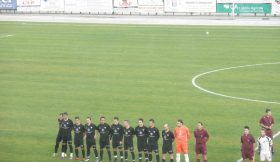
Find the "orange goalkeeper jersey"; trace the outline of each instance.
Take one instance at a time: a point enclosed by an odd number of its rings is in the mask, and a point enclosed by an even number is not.
[[[188,142],[188,141],[190,138],[190,134],[189,130],[186,126],[182,126],[180,127],[176,127],[174,130],[174,135],[176,142]]]

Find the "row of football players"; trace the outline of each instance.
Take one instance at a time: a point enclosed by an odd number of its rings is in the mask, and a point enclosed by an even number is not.
[[[111,156],[110,145],[112,145],[114,162],[118,162],[118,152],[120,161],[128,162],[128,155],[130,151],[132,161],[134,162],[136,158],[134,151],[133,137],[136,136],[137,140],[137,144],[138,158],[139,162],[143,159],[147,162],[152,162],[153,157],[152,156],[154,152],[157,162],[160,162],[160,159],[158,146],[158,142],[160,135],[159,129],[155,127],[155,123],[154,119],[149,119],[149,127],[145,127],[143,118],[138,119],[138,125],[134,128],[131,126],[128,120],[124,120],[123,127],[119,122],[119,117],[114,117],[112,126],[109,126],[106,122],[105,117],[100,117],[100,124],[96,126],[92,121],[90,117],[86,117],[86,124],[82,125],[79,117],[75,117],[75,123],[69,118],[67,112],[61,114],[58,120],[59,124],[59,131],[57,136],[54,155],[55,158],[57,155],[59,144],[62,140],[61,157],[62,159],[66,157],[67,145],[68,144],[70,151],[70,159],[73,159],[72,130],[74,130],[74,140],[76,160],[80,160],[79,149],[82,151],[82,160],[86,161],[90,161],[90,152],[92,147],[94,153],[96,162],[102,162],[104,149],[107,150],[109,162],[111,162]],[[184,154],[184,158],[185,162],[189,162],[188,149],[188,142],[190,139],[190,131],[183,123],[183,121],[179,119],[176,124],[176,127],[173,132],[169,128],[168,124],[164,124],[164,130],[160,133],[163,139],[162,152],[162,162],[165,162],[166,158],[166,154],[170,154],[170,162],[173,162],[174,157],[172,144],[175,139],[176,143],[176,161],[180,162],[181,154]],[[202,122],[197,122],[197,128],[194,132],[194,136],[196,140],[196,146],[195,146],[197,162],[200,162],[200,155],[202,155],[204,162],[207,162],[207,153],[206,144],[209,138],[208,132],[204,128]],[[99,135],[99,141],[100,151],[98,155],[96,144],[96,136]],[[86,154],[85,156],[84,139],[86,142]]]
[[[275,123],[272,114],[271,109],[266,109],[266,115],[262,116],[259,122],[261,128],[260,133],[260,137],[258,137],[257,142],[257,150],[260,156],[260,161],[263,162],[267,161],[270,162],[272,161],[272,156],[274,152],[273,149],[273,141],[272,143],[273,138],[273,134],[272,129]],[[243,161],[244,162],[247,160],[251,162],[254,162],[255,154],[255,145],[256,141],[252,134],[250,133],[250,129],[247,125],[244,128],[244,133],[241,137],[241,153]]]

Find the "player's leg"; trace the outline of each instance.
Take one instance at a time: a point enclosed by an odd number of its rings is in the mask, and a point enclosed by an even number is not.
[[[160,162],[159,152],[157,143],[154,147],[155,157],[156,155],[156,161],[159,162]]]
[[[151,144],[149,142],[148,144],[148,158],[150,162],[152,162],[152,153],[153,149]]]
[[[80,145],[80,146],[83,158],[84,161],[85,159],[85,153],[84,144]]]
[[[170,152],[170,162],[173,162],[174,161],[174,157],[173,150],[171,154]]]
[[[105,147],[105,146],[104,142],[99,141],[101,142],[99,142],[100,148],[100,162],[102,162],[103,158],[103,151]]]
[[[67,139],[66,138],[62,138],[62,142],[61,153],[61,159],[65,157],[67,145]]]
[[[98,158],[99,158],[97,149],[96,145],[96,141],[94,139],[92,145],[92,146],[95,157],[95,160],[98,162]]]
[[[119,150],[120,158],[121,162],[123,162],[123,148],[121,143],[119,143],[118,150]]]
[[[112,142],[113,150],[114,162],[117,162],[117,146],[118,146],[116,141],[114,139]]]
[[[128,147],[126,143],[124,143],[124,156],[125,162],[128,162]]]
[[[108,154],[109,162],[111,162],[111,154],[109,142],[108,142],[106,146],[107,154]]]
[[[138,152],[138,156],[139,162],[142,162],[142,157],[143,149],[139,141],[137,144]]]
[[[143,144],[143,149],[145,157],[145,161],[148,162],[149,160],[148,147],[146,142],[144,143]]]
[[[79,160],[79,153],[80,141],[79,143],[78,139],[74,138],[75,154],[76,158],[74,159]]]
[[[181,148],[181,144],[182,143],[178,142],[176,144],[176,162],[180,162],[181,157],[180,159],[180,153],[182,152]]]
[[[130,152],[132,157],[132,161],[135,162],[135,157],[134,148],[132,144],[130,147]]]
[[[79,146],[75,145],[75,156],[76,156],[75,160],[79,160]]]
[[[113,150],[114,162],[118,161],[117,160],[117,148],[113,148]]]
[[[69,145],[70,153],[70,157],[69,158],[70,160],[73,159],[73,152],[72,139],[68,141],[67,144]]]
[[[203,145],[202,148],[201,152],[202,152],[204,162],[208,162],[207,152],[207,148],[206,145]]]
[[[183,146],[182,150],[183,148],[183,150],[185,161],[185,162],[189,162],[188,148],[188,144],[186,143],[184,143]]]
[[[162,162],[165,162],[166,160],[166,153],[163,153],[162,156]]]
[[[60,134],[58,133],[57,137],[56,138],[56,144],[55,144],[53,157],[56,157],[58,152],[59,145],[62,139]]]

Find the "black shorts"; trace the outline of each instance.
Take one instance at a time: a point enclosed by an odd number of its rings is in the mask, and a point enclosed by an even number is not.
[[[65,134],[67,135],[62,135],[62,142],[65,143],[67,142],[70,143],[72,142],[72,135],[70,134]]]
[[[148,143],[148,152],[152,152],[153,151],[158,152],[158,143]]]
[[[122,147],[122,145],[120,140],[112,140],[112,147],[115,148]]]
[[[75,147],[84,147],[84,143],[83,138],[76,138],[75,137],[74,142]]]
[[[106,148],[104,147],[109,146],[110,146],[110,144],[109,140],[103,140],[105,141],[101,140],[99,141],[100,149]]]
[[[173,154],[173,149],[172,145],[163,145],[162,148],[162,154],[167,154],[165,153]]]
[[[134,149],[133,142],[130,142],[124,141],[124,150],[127,150],[134,151]]]
[[[86,143],[87,147],[90,148],[91,147],[96,148],[96,141],[94,140],[88,140],[87,138]]]
[[[145,141],[138,141],[137,144],[138,153],[139,152],[145,151],[144,152],[148,151],[147,148],[147,142]]]
[[[62,140],[62,135],[59,133],[58,132],[56,139],[56,143],[60,143]]]

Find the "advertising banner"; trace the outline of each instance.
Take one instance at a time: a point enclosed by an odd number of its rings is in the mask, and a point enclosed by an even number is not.
[[[35,6],[40,6],[41,2],[41,0],[17,0],[17,6],[24,6],[28,7]]]
[[[41,2],[41,6],[40,10],[43,11],[64,11],[64,0],[42,0]]]
[[[271,4],[235,4],[235,8],[234,12],[237,13],[267,13],[271,13]],[[228,4],[217,4],[217,12],[220,13],[231,13],[232,11],[232,4],[226,3]]]
[[[15,10],[17,6],[16,1],[17,0],[0,0],[0,10],[4,10],[2,9],[7,10]]]
[[[216,0],[165,0],[164,3],[164,11],[167,12],[216,12]]]
[[[114,8],[134,8],[138,7],[138,0],[114,0]]]
[[[259,4],[266,3],[271,3],[271,0],[221,0],[217,0],[217,3],[232,3],[234,1],[234,3],[238,4],[239,3],[255,3]]]
[[[140,12],[143,13],[164,13],[164,5],[163,0],[138,0],[139,8]]]
[[[272,5],[272,12],[271,10],[272,14],[275,14],[280,15],[280,0],[273,0]]]

